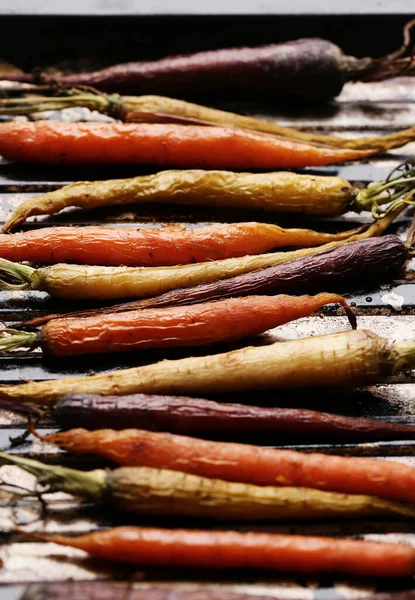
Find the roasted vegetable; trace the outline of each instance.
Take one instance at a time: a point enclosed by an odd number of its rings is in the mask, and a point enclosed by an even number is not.
[[[151,296],[179,288],[191,287],[203,282],[210,282],[269,267],[334,248],[346,243],[380,234],[390,223],[403,206],[399,206],[382,219],[369,227],[366,231],[354,235],[343,241],[332,242],[316,248],[306,248],[294,251],[226,259],[198,264],[164,267],[109,267],[60,264],[38,269],[0,259],[0,290],[21,290],[32,289],[45,291],[57,297],[85,299],[113,299],[127,297],[140,297]]]
[[[33,89],[28,97],[11,98],[0,100],[0,115],[26,115],[43,111],[64,109],[75,106],[83,106],[128,122],[144,122],[175,123],[199,125],[215,125],[228,126],[270,134],[281,137],[340,148],[366,149],[373,150],[379,153],[405,145],[415,139],[415,127],[388,134],[371,137],[348,138],[318,133],[307,132],[279,125],[272,121],[233,113],[162,96],[122,96],[107,95],[96,90],[67,88],[60,86],[57,91],[51,86],[52,96],[39,96],[39,92],[45,92],[45,86],[38,86],[42,88],[33,96]]]
[[[415,507],[370,496],[338,494],[311,489],[287,487],[266,487],[209,479],[175,471],[141,468],[120,468],[112,471],[98,470],[87,472],[47,465],[33,460],[8,455],[0,452],[0,463],[14,464],[33,474],[45,485],[51,486],[53,490],[62,491],[100,503],[111,505],[122,511],[151,515],[243,520],[298,519],[342,517],[353,517],[374,514],[385,514],[415,519]]]
[[[11,230],[33,215],[50,215],[72,206],[88,209],[106,206],[136,203],[167,203],[264,210],[285,213],[298,213],[315,216],[336,216],[348,211],[378,210],[378,205],[401,199],[409,202],[413,192],[413,178],[415,168],[411,166],[405,172],[380,183],[372,182],[366,189],[359,189],[343,178],[300,174],[286,172],[264,173],[234,173],[223,171],[163,171],[156,174],[126,179],[95,182],[80,182],[52,191],[23,203],[14,212],[3,227],[4,232]],[[0,124],[0,148],[1,144],[1,128]]]
[[[248,296],[252,294],[261,294],[288,293],[297,294],[324,289],[349,291],[359,285],[387,281],[391,276],[396,275],[408,257],[408,248],[395,235],[389,235],[380,238],[363,240],[327,250],[311,256],[298,259],[292,262],[188,288],[177,289],[151,298],[95,309],[73,312],[63,316],[68,317],[84,318],[112,313],[163,307],[191,305],[200,302],[230,297]],[[37,327],[57,318],[62,318],[61,314],[51,314],[16,324],[17,328]]]
[[[27,163],[62,164],[76,164],[91,163],[156,165],[176,168],[249,169],[301,168],[308,166],[317,166],[349,161],[370,156],[376,151],[347,149],[314,145],[304,142],[230,127],[171,124],[128,123],[128,124],[100,122],[72,123],[61,121],[8,121],[0,124],[0,155],[10,160]]]
[[[155,61],[125,63],[95,71],[62,75],[41,75],[42,82],[56,82],[61,84],[93,86],[107,91],[135,93],[174,93],[184,97],[210,94],[216,97],[240,97],[271,98],[280,102],[293,101],[308,103],[331,99],[339,93],[346,81],[365,81],[386,79],[411,70],[413,65],[412,56],[404,56],[410,46],[410,21],[404,29],[404,44],[396,51],[382,58],[359,58],[344,55],[338,46],[324,39],[308,38],[277,44],[254,47],[235,48],[207,51],[181,56],[172,56]],[[38,71],[36,75],[24,74],[6,75],[8,79],[30,82],[40,80]]]
[[[381,381],[391,375],[413,368],[415,364],[415,340],[397,345],[368,331],[356,330],[336,334],[300,339],[259,347],[249,347],[221,354],[164,361],[140,367],[91,376],[67,377],[61,379],[0,386],[0,404],[13,407],[13,401],[30,402],[40,405],[53,404],[64,395],[70,393],[91,393],[105,395],[123,395],[136,393],[185,394],[193,395],[234,392],[243,390],[301,388],[312,386],[334,387],[364,385]]]
[[[119,431],[108,429],[93,431],[78,428],[64,432],[53,433],[40,438],[76,454],[91,454],[103,456],[122,466],[138,466],[181,471],[199,476],[258,485],[270,485],[297,486],[351,494],[370,494],[391,500],[415,503],[415,469],[400,463],[363,458],[334,456],[316,453],[310,454],[287,450],[282,450],[243,444],[209,441],[171,434],[134,429]]]
[[[225,531],[210,531],[129,527],[119,527],[77,536],[50,535],[29,533],[30,537],[45,542],[52,542],[86,551],[93,556],[108,560],[144,565],[223,569],[236,568],[253,568],[300,573],[344,573],[356,575],[387,577],[399,577],[412,576],[415,571],[415,549],[405,544],[380,543],[360,540],[249,532]]]
[[[197,398],[173,396],[162,396],[139,394],[128,396],[109,396],[74,394],[66,396],[57,402],[52,414],[60,426],[66,429],[80,427],[91,430],[106,428],[120,430],[132,427],[158,431],[166,431],[186,435],[221,438],[232,436],[241,436],[246,441],[249,436],[259,434],[273,440],[276,445],[282,441],[322,441],[348,442],[399,439],[415,439],[415,426],[405,424],[331,414],[302,409],[262,407],[243,404],[218,402]]]
[[[278,247],[312,247],[335,241],[344,240],[363,231],[362,227],[337,233],[324,233],[306,229],[285,229],[272,224],[250,222],[252,223],[220,224],[194,229],[180,226],[142,229],[99,227],[61,227],[45,228],[10,235],[0,234],[0,257],[13,261],[27,261],[52,264],[64,262],[94,265],[119,266],[169,266],[224,259],[234,257],[261,254]]]
[[[259,334],[292,320],[298,319],[309,315],[327,304],[340,303],[345,310],[351,325],[356,329],[356,318],[353,311],[341,295],[322,293],[315,296],[255,296],[248,298],[237,298],[199,304],[191,307],[174,307],[104,315],[84,319],[68,318],[56,319],[43,326],[39,333],[26,333],[11,329],[6,329],[0,333],[0,352],[26,347],[30,349],[40,345],[45,354],[57,356],[66,356],[99,353],[130,351],[150,348],[192,347],[232,341]]]

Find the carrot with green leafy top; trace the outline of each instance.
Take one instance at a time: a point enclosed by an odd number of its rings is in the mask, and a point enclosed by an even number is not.
[[[340,303],[344,308],[352,326],[356,328],[356,317],[341,295],[322,293],[315,296],[254,296],[247,298],[234,298],[181,307],[174,307],[117,313],[81,319],[67,318],[52,320],[42,328],[39,334],[7,329],[3,332],[7,336],[0,339],[0,352],[17,348],[41,346],[46,355],[62,356],[139,350],[149,348],[187,347],[200,346],[239,339],[255,335],[292,320],[304,317],[330,303]]]

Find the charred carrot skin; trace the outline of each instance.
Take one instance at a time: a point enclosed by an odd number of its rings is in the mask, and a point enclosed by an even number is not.
[[[271,224],[250,222],[231,224],[219,224],[194,230],[179,226],[156,229],[140,229],[93,227],[61,227],[47,228],[8,235],[0,234],[0,257],[13,261],[28,261],[51,264],[62,262],[111,266],[173,266],[263,253],[278,247],[310,247],[345,239],[361,230],[357,229],[334,234],[318,232],[306,229],[285,229]]]
[[[58,401],[53,412],[53,416],[60,426],[66,429],[81,427],[90,430],[109,428],[120,430],[132,427],[142,429],[205,437],[224,438],[230,435],[241,435],[245,438],[251,434],[267,434],[267,438],[279,443],[282,439],[292,441],[316,440],[349,442],[415,438],[415,426],[358,418],[301,409],[259,407],[233,403],[223,403],[197,398],[138,394],[130,396],[108,396],[73,394],[65,397]]]
[[[161,469],[176,470],[210,478],[261,485],[297,486],[353,494],[369,494],[388,499],[404,502],[415,502],[415,469],[399,463],[362,458],[334,456],[314,453],[310,454],[287,450],[279,450],[244,444],[216,442],[171,434],[132,429],[117,431],[111,429],[92,431],[75,429],[70,431],[47,435],[44,439],[72,452],[80,454],[98,454],[124,466],[144,466]]]
[[[110,164],[150,164],[180,168],[255,169],[296,168],[324,165],[358,159],[372,155],[374,151],[333,148],[309,144],[232,128],[165,124],[68,123],[55,121],[38,121],[34,123],[12,121],[0,124],[0,155],[8,159],[20,162],[55,164],[105,163]]]
[[[220,342],[231,341],[255,335],[282,324],[308,315],[329,303],[341,303],[345,309],[353,326],[356,327],[356,319],[352,310],[341,295],[323,293],[313,297],[308,296],[294,297],[288,296],[237,298],[199,304],[189,307],[175,307],[137,311],[79,319],[73,318],[52,320],[41,329],[40,342],[45,353],[56,356],[64,356],[97,353],[130,351],[148,348],[158,348],[203,346]]]
[[[415,568],[415,550],[408,545],[370,542],[355,540],[259,533],[240,533],[235,531],[167,530],[152,528],[119,527],[75,537],[35,535],[39,539],[79,549],[102,559],[145,565],[210,568],[215,569],[240,568],[255,568],[288,572],[317,573],[345,573],[349,574],[388,577],[403,577],[413,575]]]

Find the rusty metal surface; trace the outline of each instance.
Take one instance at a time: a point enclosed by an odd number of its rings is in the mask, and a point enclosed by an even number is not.
[[[92,560],[79,551],[28,540],[11,531],[16,524],[31,530],[74,533],[134,521],[124,516],[94,508],[63,494],[48,495],[45,519],[38,501],[27,499],[14,506],[9,495],[3,491],[0,495],[0,586],[0,598],[6,600],[38,598],[40,588],[25,588],[25,582],[80,580],[126,581],[138,589],[162,585],[174,589],[204,589],[205,585],[219,585],[220,589],[297,600],[335,600],[367,597],[378,590],[413,589],[413,580],[394,582],[329,577],[317,578],[299,578],[252,572],[219,574],[196,571],[137,569]],[[414,125],[415,79],[401,78],[387,83],[347,85],[338,100],[328,107],[298,112],[273,112],[268,108],[249,105],[229,107],[307,129],[330,131],[352,136],[385,132]],[[293,405],[347,414],[395,420],[402,423],[415,423],[415,376],[414,372],[403,374],[380,385],[358,390],[304,392],[295,396],[265,393],[247,394],[243,401],[288,406]],[[376,289],[355,290],[347,295],[358,314],[358,326],[398,341],[415,337],[415,261],[411,260],[398,280]],[[0,159],[0,222],[4,221],[15,207],[26,199],[74,180],[130,176],[153,170],[127,167],[46,168],[14,165]],[[35,219],[26,227],[41,227],[59,223],[92,224],[99,219],[108,225],[149,227],[177,220],[193,227],[219,220],[225,222],[256,218],[252,213],[183,208],[132,206],[98,212],[66,211],[60,216]],[[0,383],[16,383],[23,379],[57,378],[63,375],[107,371],[154,361],[175,353],[150,352],[85,359],[44,359],[39,351],[22,356],[0,357]],[[278,523],[270,525],[245,524],[234,528],[330,535],[349,535],[381,540],[402,541],[415,545],[414,522],[374,519],[334,522]],[[32,438],[19,447],[12,447],[9,439],[24,433],[26,419],[7,410],[0,410],[0,448],[50,461],[90,468],[102,464],[93,459],[76,459]],[[403,440],[395,442],[339,445],[318,444],[289,446],[305,452],[317,450],[329,453],[370,456],[415,465],[415,442]],[[58,302],[41,293],[4,293],[0,294],[0,320],[10,323],[50,312],[77,308],[75,303]],[[339,331],[347,327],[347,322],[341,311],[325,310],[318,315],[285,325],[253,340],[256,344]],[[385,177],[392,168],[415,153],[415,142],[386,156],[361,163],[315,169],[318,173],[342,175],[351,180],[364,182]],[[319,219],[314,225],[328,230],[344,229],[369,220],[370,215],[349,214],[334,220]],[[0,467],[0,479],[30,489],[34,479],[13,467]],[[391,229],[404,237],[413,214],[409,212]],[[165,519],[137,520],[133,522],[171,526],[175,524]],[[293,220],[260,214],[265,220],[289,225]],[[39,423],[39,431],[45,432],[55,427],[52,422],[44,420]],[[192,522],[191,526],[212,526],[212,524]],[[64,117],[79,118],[78,113]],[[229,395],[225,400],[236,400]]]

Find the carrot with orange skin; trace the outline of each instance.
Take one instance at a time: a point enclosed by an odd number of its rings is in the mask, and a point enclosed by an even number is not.
[[[254,169],[296,168],[325,165],[359,159],[370,156],[377,151],[332,148],[265,134],[226,127],[168,124],[72,123],[54,121],[21,122],[11,121],[0,124],[0,155],[7,159],[20,162],[55,164],[105,163],[110,164],[151,164],[181,168]]]
[[[285,229],[273,224],[251,222],[230,224],[217,224],[196,229],[178,226],[153,229],[114,228],[93,226],[85,227],[56,227],[11,234],[0,234],[0,257],[13,261],[27,261],[50,264],[63,262],[93,265],[116,266],[171,266],[251,255],[261,254],[278,247],[311,247],[345,239],[361,232],[362,227],[333,234],[298,228]]]
[[[388,577],[399,577],[412,576],[415,571],[415,549],[408,545],[333,538],[248,532],[144,528],[129,526],[94,532],[78,536],[47,535],[29,533],[31,537],[46,542],[51,542],[85,551],[95,557],[140,565],[212,568],[217,569],[240,568],[257,568],[278,571],[310,573],[344,573],[358,575]]]
[[[172,434],[135,429],[117,431],[109,429],[93,431],[74,429],[66,432],[53,433],[40,438],[75,453],[100,455],[122,466],[140,466],[181,471],[204,477],[265,486],[271,485],[296,486],[350,494],[369,494],[386,499],[415,503],[415,468],[391,461],[382,461],[366,458],[346,457],[313,453],[309,454],[288,450],[282,450],[237,443],[217,442]]]
[[[189,347],[206,345],[228,341],[233,341],[258,334],[293,320],[304,317],[330,303],[338,303],[343,306],[352,326],[356,328],[356,317],[342,296],[336,294],[322,293],[315,296],[254,296],[228,299],[182,307],[173,307],[100,315],[83,319],[67,318],[52,320],[43,327],[39,335],[6,329],[7,337],[0,338],[0,351],[6,351],[16,346],[32,348],[39,344],[46,355],[64,356],[111,352],[132,351],[149,348]]]

